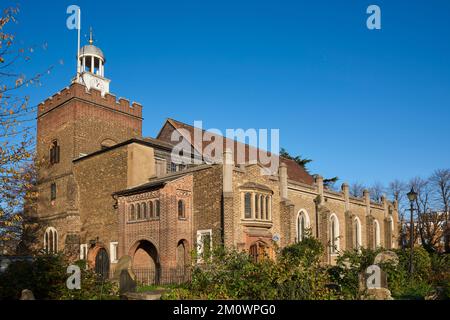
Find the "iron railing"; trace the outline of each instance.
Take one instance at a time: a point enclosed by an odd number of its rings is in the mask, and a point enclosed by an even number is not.
[[[157,269],[149,268],[133,268],[132,270],[136,278],[136,282],[141,285],[165,285],[182,284],[187,283],[191,281],[191,270],[188,268],[171,268],[165,269],[161,268]],[[114,270],[110,270],[110,277],[113,277],[114,273]]]

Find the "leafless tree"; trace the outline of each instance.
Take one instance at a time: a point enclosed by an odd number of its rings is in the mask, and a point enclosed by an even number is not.
[[[433,200],[433,186],[429,179],[426,180],[419,177],[416,177],[410,181],[410,186],[414,188],[417,193],[416,205],[417,213],[416,226],[417,224],[417,233],[420,238],[423,247],[429,251],[436,251],[442,236],[443,219],[443,215],[437,212],[432,208]]]
[[[350,185],[349,191],[351,196],[356,197],[361,197],[363,194],[364,189],[365,191],[365,186],[362,184],[358,182],[355,182]]]
[[[381,201],[381,198],[385,192],[385,188],[381,182],[376,182],[369,188],[371,199],[378,202]]]
[[[400,245],[406,244],[407,240],[407,235],[404,227],[406,222],[406,218],[407,206],[405,202],[406,198],[406,194],[408,190],[407,184],[404,182],[397,179],[389,183],[387,191],[389,196],[393,201],[397,201],[398,205],[399,222],[400,238]]]
[[[445,251],[450,253],[450,238],[449,221],[450,199],[450,169],[437,169],[432,175],[429,180],[432,186],[435,191],[437,205],[442,212],[444,221],[444,233]]]

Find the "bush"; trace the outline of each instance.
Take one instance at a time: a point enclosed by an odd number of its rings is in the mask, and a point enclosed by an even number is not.
[[[66,281],[69,276],[66,272],[68,264],[62,256],[45,255],[36,257],[33,262],[27,261],[18,261],[11,264],[4,273],[0,274],[0,299],[15,300],[20,298],[22,290],[27,289],[32,291],[36,299],[43,300],[84,300],[107,299],[113,299],[117,298],[117,286],[107,281],[103,281],[91,270],[86,270],[84,262],[78,262],[81,269],[81,290],[69,290],[66,286]]]
[[[178,289],[173,290],[163,296],[163,299],[220,299],[243,300],[308,300],[331,299],[336,298],[335,292],[327,287],[329,280],[328,275],[319,263],[323,248],[316,239],[306,239],[302,242],[285,248],[278,256],[276,261],[268,258],[256,263],[246,252],[230,251],[219,248],[207,262],[201,266],[195,267],[192,274],[192,282]]]

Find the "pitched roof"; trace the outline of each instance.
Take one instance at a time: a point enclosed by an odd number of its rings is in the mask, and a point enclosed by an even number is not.
[[[311,185],[314,183],[314,179],[303,167],[299,165],[293,160],[282,157],[280,157],[280,162],[284,163],[287,167],[288,177],[291,180]],[[257,158],[260,151],[270,155],[270,153],[264,150],[256,148],[229,138],[223,137],[224,151],[227,145],[233,144],[233,150],[238,150],[239,147],[245,149],[245,161],[246,163],[258,160],[249,158],[255,154]],[[156,138],[171,144],[171,141],[167,141],[167,137],[160,135],[168,123],[175,130],[177,130],[181,133],[180,129],[184,129],[189,135],[189,139],[192,143],[195,131],[199,129],[185,123],[169,118],[164,125]],[[202,139],[202,145],[192,145],[197,151],[203,150],[212,142]],[[238,157],[238,153],[235,151],[234,156],[235,163],[239,164]],[[207,134],[214,137],[215,135],[202,129],[203,134]]]

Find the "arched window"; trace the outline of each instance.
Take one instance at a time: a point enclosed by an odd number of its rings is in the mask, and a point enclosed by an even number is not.
[[[156,200],[155,203],[155,217],[158,218],[160,217],[160,200]]]
[[[154,212],[154,206],[153,201],[150,201],[148,204],[149,209],[149,213],[150,219],[154,218],[155,213]]]
[[[60,159],[60,147],[57,140],[54,140],[52,143],[50,151],[50,163],[51,165],[59,163]]]
[[[145,202],[141,204],[142,207],[143,219],[148,219],[148,216],[147,205]]]
[[[361,227],[361,223],[358,217],[357,216],[354,220],[354,224],[353,243],[354,249],[359,250],[360,250],[361,246],[362,246]]]
[[[136,204],[137,218],[137,220],[140,220],[142,218],[141,215],[141,206],[138,204]]]
[[[245,193],[245,218],[248,219],[252,218],[252,214],[251,197],[251,193]]]
[[[178,203],[178,216],[180,219],[184,219],[186,218],[185,213],[185,204],[183,200],[179,200]]]
[[[330,249],[332,254],[336,254],[338,253],[340,249],[339,240],[340,235],[339,232],[339,222],[337,216],[333,213],[330,218],[330,245],[331,249]]]
[[[49,254],[56,254],[58,251],[58,234],[56,229],[52,227],[50,227],[46,229],[44,237],[44,250]]]
[[[373,243],[374,245],[374,249],[376,249],[381,246],[380,231],[380,226],[377,220],[374,220],[373,226],[374,228],[373,233],[374,239]]]
[[[129,210],[129,221],[134,221],[135,219],[135,206],[132,204],[131,203]]]
[[[270,196],[267,196],[266,199],[266,212],[267,220],[271,220],[271,216],[270,212],[271,214],[270,200]]]
[[[307,234],[307,229],[310,228],[309,216],[305,210],[301,210],[298,214],[297,219],[297,241],[299,242],[303,240],[304,240]]]

